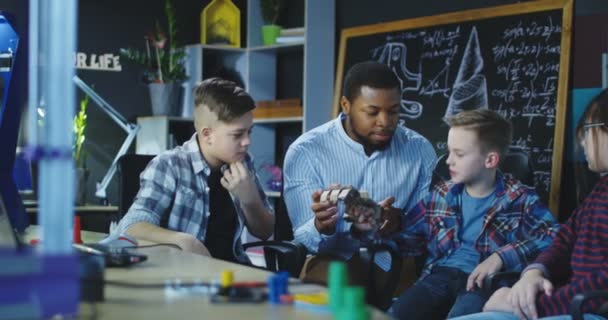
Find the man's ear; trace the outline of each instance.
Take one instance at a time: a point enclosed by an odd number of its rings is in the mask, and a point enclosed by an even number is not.
[[[349,115],[350,113],[350,107],[351,107],[350,103],[346,97],[344,96],[342,96],[340,100],[340,105],[344,114]]]
[[[485,164],[486,168],[490,169],[491,168],[498,168],[498,166],[500,162],[500,155],[498,152],[492,151],[487,154]]]

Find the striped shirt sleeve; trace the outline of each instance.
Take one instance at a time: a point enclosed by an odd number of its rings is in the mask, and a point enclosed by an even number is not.
[[[311,196],[315,190],[324,188],[318,174],[314,169],[314,161],[304,149],[295,146],[289,149],[286,155],[284,163],[284,173],[285,183],[284,198],[294,230],[294,239],[306,246],[309,251],[314,252],[318,252],[318,246],[321,240],[321,235],[316,228],[314,224],[314,214],[311,208],[312,202]]]
[[[538,257],[537,261],[548,268],[554,285],[560,280],[567,280],[566,284],[554,290],[551,296],[541,295],[536,303],[541,315],[553,315],[568,314],[571,301],[576,294],[594,290],[604,290],[608,289],[608,241],[608,186],[607,179],[603,177],[603,182],[599,183],[589,197],[584,201],[561,229],[550,248]],[[597,298],[591,300],[583,306],[583,312],[591,312],[604,303],[607,299]],[[567,275],[570,275],[566,278],[560,278]]]
[[[420,153],[418,157],[424,161],[422,173],[418,176],[418,180],[414,192],[410,195],[409,200],[405,208],[401,208],[407,212],[419,203],[419,201],[423,200],[429,192],[431,180],[436,163],[436,155],[435,151],[430,143],[425,141],[420,143],[419,144],[419,148],[417,148]]]

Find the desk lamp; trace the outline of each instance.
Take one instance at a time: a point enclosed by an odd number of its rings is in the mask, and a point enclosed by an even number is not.
[[[128,134],[113,160],[108,170],[101,181],[96,184],[96,189],[95,196],[105,201],[107,200],[106,190],[112,178],[116,171],[119,158],[127,152],[141,126],[131,123],[119,113],[107,102],[102,98],[89,86],[76,75],[73,78],[74,84],[84,92],[115,122]]]

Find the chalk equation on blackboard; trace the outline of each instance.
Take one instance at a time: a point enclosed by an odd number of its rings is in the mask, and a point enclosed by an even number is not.
[[[402,85],[401,100],[401,119],[422,119],[439,114],[443,117],[452,115],[464,110],[483,108],[492,108],[513,122],[515,130],[513,148],[525,152],[530,156],[537,171],[535,175],[538,188],[548,191],[550,186],[550,170],[553,146],[552,138],[545,147],[545,137],[532,137],[527,133],[539,130],[551,132],[556,122],[556,106],[558,85],[560,41],[561,26],[555,24],[551,16],[529,19],[518,19],[501,26],[497,24],[498,34],[479,29],[475,24],[461,24],[435,27],[423,30],[405,31],[386,34],[382,42],[369,50],[370,59],[389,65],[397,75]],[[437,152],[447,151],[445,142],[434,140]]]

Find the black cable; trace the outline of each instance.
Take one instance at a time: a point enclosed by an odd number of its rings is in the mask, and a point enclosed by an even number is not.
[[[185,287],[210,287],[212,283],[206,282],[185,282],[183,283],[179,282],[167,281],[167,283],[139,283],[119,281],[109,280],[105,280],[102,282],[106,285],[125,288],[138,289],[163,289],[167,287],[175,286],[180,288]]]
[[[141,249],[157,247],[164,246],[172,247],[177,249],[182,250],[182,248],[175,244],[171,243],[158,243],[156,244],[145,245],[129,246],[122,247],[120,248],[129,249]]]
[[[138,283],[121,281],[109,280],[103,280],[104,285],[119,287],[123,288],[138,289],[163,289],[167,287],[185,288],[198,287],[210,287],[215,285],[209,282],[198,282],[194,281],[186,282],[181,282],[173,280],[169,280],[165,283]],[[243,286],[250,286],[245,282],[241,283],[237,282],[234,284],[236,287]],[[297,282],[293,283],[287,284],[290,286],[304,285],[306,283]],[[86,282],[95,282],[99,280],[87,279],[80,279]],[[251,282],[257,284],[250,287],[258,287],[257,282]],[[259,287],[262,287],[262,282],[260,282]]]

